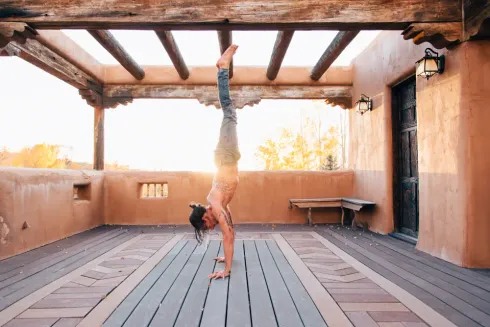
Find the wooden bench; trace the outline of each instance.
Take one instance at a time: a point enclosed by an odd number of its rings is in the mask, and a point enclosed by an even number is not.
[[[361,210],[366,207],[374,207],[376,203],[372,202],[353,198],[314,198],[310,199],[289,199],[289,207],[291,210],[294,206],[300,208],[308,208],[307,221],[311,227],[312,221],[311,212],[312,208],[321,208],[340,207],[342,210],[341,224],[344,225],[344,218],[345,214],[344,209],[349,209],[353,211],[354,215],[352,222],[355,228],[355,212]]]

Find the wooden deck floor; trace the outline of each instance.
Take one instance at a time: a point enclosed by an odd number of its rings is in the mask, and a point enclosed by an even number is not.
[[[350,229],[330,226],[330,228],[322,228],[319,233],[331,242],[342,249],[353,257],[381,275],[398,285],[428,305],[458,326],[490,326],[490,270],[484,269],[478,271],[462,268],[419,251],[413,245],[387,236],[383,236],[367,232],[354,232]]]
[[[309,227],[301,226],[238,226],[232,276],[228,279],[209,282],[207,276],[213,271],[224,267],[212,259],[224,251],[218,234],[212,234],[210,242],[199,246],[187,227],[165,228],[141,227],[101,227],[0,262],[0,327],[39,326],[59,327],[78,326],[196,326],[258,327],[344,326],[367,327],[490,326],[490,275],[488,270],[475,271],[458,267],[415,250],[413,246],[392,238],[328,226]]]

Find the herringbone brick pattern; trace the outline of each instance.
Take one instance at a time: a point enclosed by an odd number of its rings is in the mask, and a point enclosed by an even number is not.
[[[321,283],[349,318],[355,327],[428,327],[425,323],[394,297],[348,264],[332,252],[308,233],[281,233],[305,264]]]
[[[87,271],[37,302],[14,319],[7,323],[4,327],[50,326],[59,327],[57,326],[68,327],[75,326],[103,299],[141,265],[163,246],[173,235],[152,234],[143,237],[138,241],[130,245],[112,257],[102,262],[94,268]]]

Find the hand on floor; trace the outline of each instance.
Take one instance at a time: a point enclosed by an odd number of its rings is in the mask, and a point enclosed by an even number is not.
[[[213,278],[211,279],[215,280],[219,278],[224,278],[229,276],[230,274],[224,271],[218,271],[209,275],[208,278]]]
[[[215,257],[217,258],[213,259],[217,261],[217,263],[225,262],[225,257]]]

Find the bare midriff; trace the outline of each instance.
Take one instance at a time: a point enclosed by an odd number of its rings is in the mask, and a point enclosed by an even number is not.
[[[208,200],[211,204],[216,201],[220,202],[223,208],[227,208],[233,197],[239,181],[238,173],[238,169],[237,165],[222,165],[218,170],[213,180],[212,188],[208,196]]]

